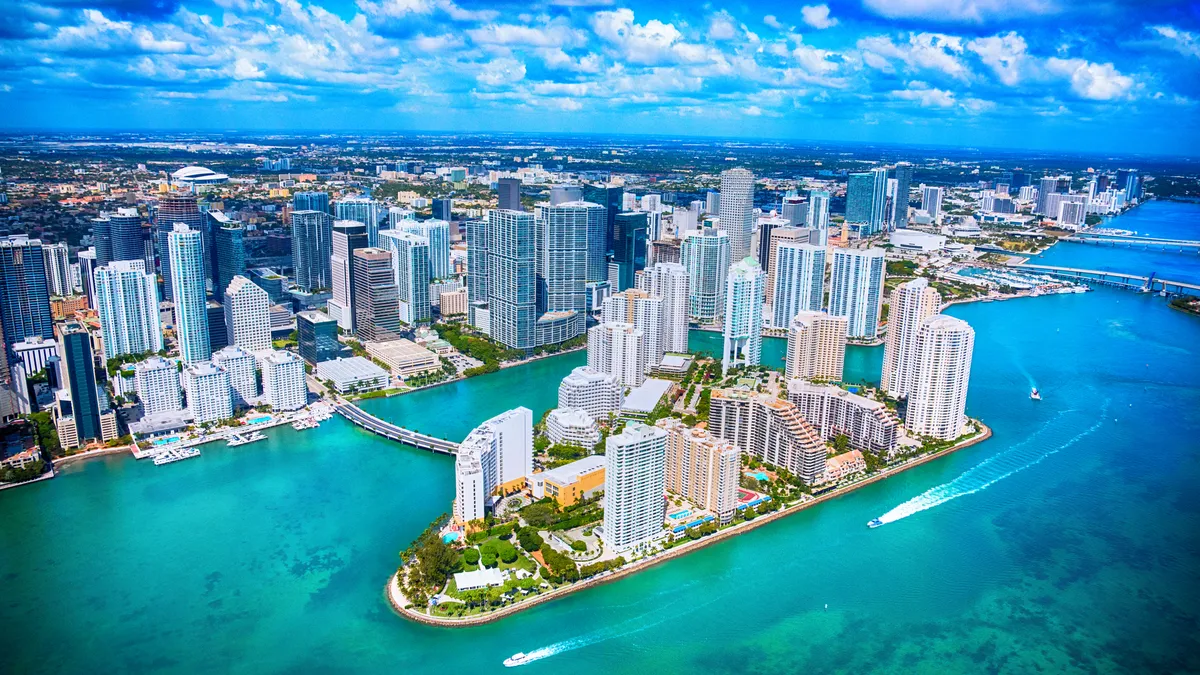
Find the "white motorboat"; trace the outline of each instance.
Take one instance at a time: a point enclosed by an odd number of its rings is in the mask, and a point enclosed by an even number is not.
[[[528,660],[528,655],[522,652],[518,652],[503,662],[506,667],[513,667],[522,665]]]
[[[1031,389],[1030,397],[1032,400],[1039,401],[1041,400],[1041,396],[1039,390],[1035,387]]]

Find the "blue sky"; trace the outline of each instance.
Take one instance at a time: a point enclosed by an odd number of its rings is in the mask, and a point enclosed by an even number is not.
[[[42,0],[7,0],[0,32],[0,129],[466,130],[617,132],[1044,148],[1103,152],[1200,153],[1200,3],[1051,0],[851,0],[824,4],[574,0],[486,3],[463,0]]]

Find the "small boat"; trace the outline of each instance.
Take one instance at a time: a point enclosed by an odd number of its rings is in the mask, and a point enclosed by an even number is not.
[[[236,434],[232,434],[227,443],[227,447],[234,447],[263,440],[267,438],[265,434],[255,431],[248,435]]]
[[[868,528],[875,528],[880,526],[884,523],[879,518],[875,518],[868,522]]]
[[[1032,400],[1039,401],[1041,400],[1041,396],[1039,390],[1035,387],[1031,389],[1030,397]]]
[[[524,652],[518,652],[503,662],[506,667],[513,667],[521,665],[525,663],[528,657]]]

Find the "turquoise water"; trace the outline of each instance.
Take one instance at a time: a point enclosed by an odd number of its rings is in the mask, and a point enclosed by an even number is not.
[[[843,378],[847,382],[862,382],[879,384],[884,350],[883,346],[867,347],[849,345],[846,349]],[[721,353],[724,339],[720,333],[693,330],[689,336],[689,349],[693,352],[707,352],[718,358]],[[787,341],[783,338],[764,337],[762,343],[762,364],[781,369],[785,364]]]
[[[314,431],[270,430],[268,440],[238,449],[206,448],[202,459],[159,467],[121,457],[71,464],[54,480],[0,493],[0,659],[5,673],[358,673],[497,672],[503,659],[519,650],[533,655],[529,673],[863,673],[1195,672],[1200,669],[1200,490],[1200,319],[1168,309],[1161,299],[1106,288],[1087,294],[955,306],[951,311],[976,327],[977,340],[968,409],[996,430],[989,441],[702,551],[486,626],[459,630],[432,629],[393,616],[380,592],[401,548],[450,503],[452,460],[371,436],[335,418]],[[462,383],[370,404],[373,411],[432,433],[458,439],[479,420],[516,404],[542,410],[554,404],[558,379],[584,358],[574,353]],[[876,380],[880,350],[851,350],[854,372]],[[1096,248],[1136,265],[1138,252]],[[1043,402],[1027,399],[1031,384],[1043,390]],[[875,517],[887,518],[883,528],[864,527]]]

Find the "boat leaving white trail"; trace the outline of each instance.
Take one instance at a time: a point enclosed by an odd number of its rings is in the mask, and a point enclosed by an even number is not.
[[[1026,449],[1028,445],[1040,436],[1062,415],[1073,410],[1061,411],[1026,440],[985,460],[949,482],[936,486],[894,508],[871,522],[871,528],[886,525],[961,497],[977,493],[1004,479],[1039,463],[1051,455],[1069,447],[1098,430],[1104,422],[1109,404],[1107,399],[1103,405],[1098,419],[1093,425],[1056,447],[1043,450]]]

